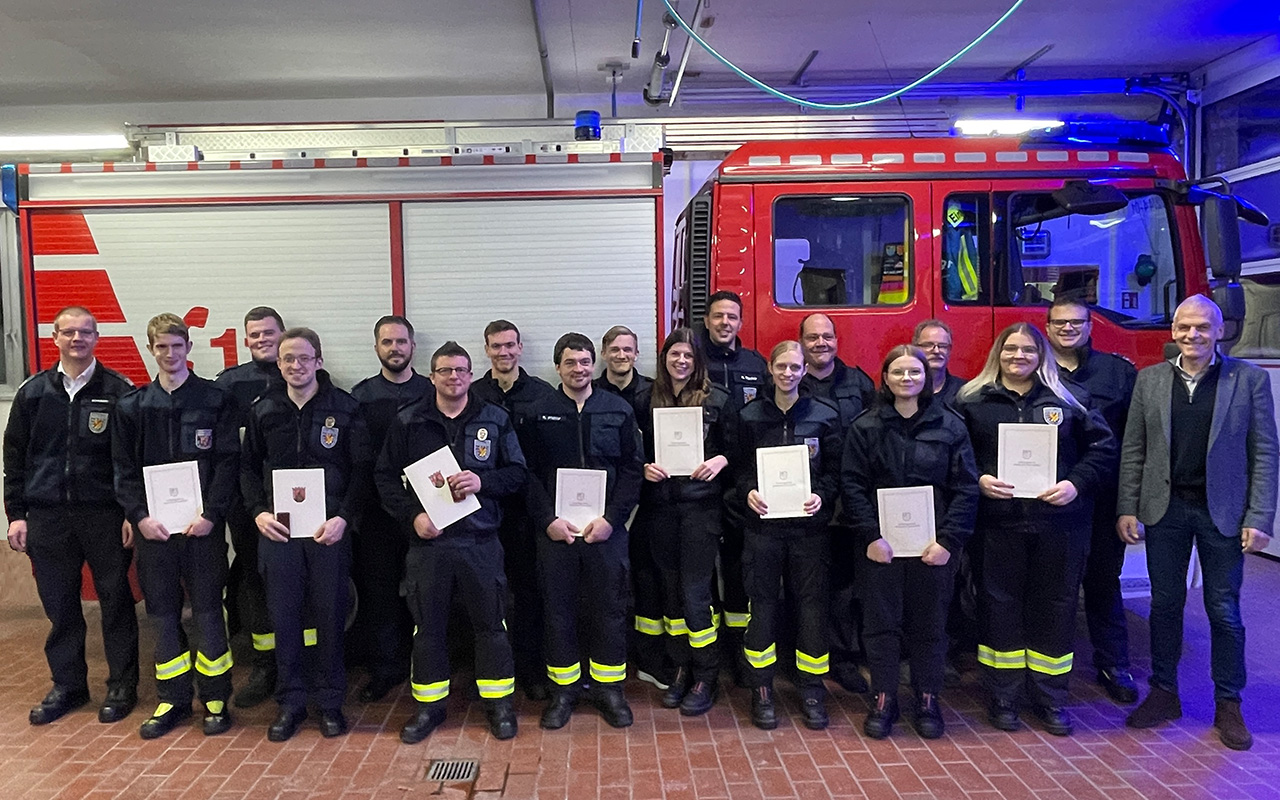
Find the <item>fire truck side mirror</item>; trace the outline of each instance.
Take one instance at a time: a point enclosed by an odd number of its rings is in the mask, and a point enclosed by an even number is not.
[[[1241,250],[1238,205],[1233,197],[1211,193],[1205,199],[1201,209],[1201,227],[1206,257],[1212,276],[1216,279],[1237,279],[1241,272]]]

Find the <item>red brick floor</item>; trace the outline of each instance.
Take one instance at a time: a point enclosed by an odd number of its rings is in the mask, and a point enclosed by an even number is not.
[[[637,721],[627,732],[610,729],[589,708],[578,711],[567,729],[548,733],[537,728],[538,706],[520,700],[520,736],[506,743],[490,739],[479,706],[469,705],[455,684],[449,721],[421,745],[403,746],[396,735],[413,707],[403,688],[389,701],[364,707],[353,699],[346,708],[354,729],[346,737],[325,741],[312,723],[287,744],[268,743],[264,733],[275,712],[270,704],[236,715],[237,727],[228,735],[205,739],[194,724],[157,741],[143,742],[136,730],[154,702],[154,685],[143,677],[143,706],[124,722],[106,727],[95,720],[105,669],[99,654],[90,665],[96,703],[40,729],[27,725],[26,712],[49,688],[41,647],[47,624],[38,612],[0,611],[0,800],[109,800],[242,800],[424,800],[428,798],[670,800],[789,798],[1036,798],[1040,800],[1127,800],[1175,798],[1280,798],[1280,626],[1271,625],[1280,588],[1280,562],[1249,558],[1244,599],[1251,678],[1244,709],[1257,738],[1252,752],[1236,753],[1221,747],[1211,727],[1213,709],[1208,669],[1208,629],[1198,591],[1190,598],[1182,688],[1185,718],[1160,730],[1132,731],[1123,726],[1124,711],[1109,702],[1092,683],[1082,640],[1070,710],[1078,726],[1074,738],[1049,737],[1033,723],[1017,734],[1000,733],[986,726],[975,672],[944,697],[949,735],[940,741],[924,742],[903,722],[888,741],[870,741],[859,732],[866,700],[833,689],[831,729],[816,733],[795,725],[795,693],[779,684],[787,715],[776,732],[760,732],[749,725],[747,692],[733,689],[706,717],[687,719],[660,707],[656,690],[633,680],[627,687]],[[479,758],[481,777],[474,786],[441,785],[423,780],[430,759]],[[1145,603],[1129,602],[1136,671],[1144,676],[1147,663]],[[90,653],[101,653],[100,638],[91,634]]]

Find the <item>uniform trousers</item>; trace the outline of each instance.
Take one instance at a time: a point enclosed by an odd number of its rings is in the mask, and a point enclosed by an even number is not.
[[[353,539],[353,575],[359,600],[355,628],[359,650],[372,678],[399,682],[409,673],[409,658],[413,623],[399,581],[403,574],[409,547],[408,532],[388,515],[378,510],[369,510],[364,515]]]
[[[871,677],[871,693],[897,697],[900,658],[904,649],[908,651],[913,685],[917,693],[939,694],[943,686],[948,640],[945,629],[959,554],[953,553],[947,564],[942,566],[928,566],[919,558],[895,558],[887,565],[864,558],[859,570],[863,619],[863,631]]]
[[[777,656],[777,639],[780,626],[784,624],[780,594],[784,582],[794,605],[797,685],[804,697],[822,697],[826,695],[822,681],[829,668],[827,616],[829,604],[828,573],[829,542],[826,529],[816,532],[800,527],[771,526],[769,533],[750,531],[746,534],[743,561],[744,583],[750,599],[749,619],[744,639],[744,654],[750,670],[747,679],[753,687],[772,686]]]
[[[1080,584],[1091,535],[1091,508],[1080,513],[1005,519],[985,524],[979,519],[985,535],[983,564],[985,623],[979,654],[985,684],[993,699],[1015,703],[1025,683],[1033,704],[1057,708],[1067,703],[1069,675],[1073,665],[1073,641]]]
[[[583,645],[588,656],[590,677],[594,683],[618,685],[626,678],[626,612],[629,591],[628,532],[619,526],[606,541],[589,544],[580,538],[570,543],[553,541],[544,533],[537,536],[538,572],[544,604],[544,652],[548,676],[557,690],[572,692],[582,678],[578,624],[580,610],[586,627]]]
[[[668,657],[674,665],[690,667],[692,680],[714,684],[717,680],[720,662],[716,646],[718,622],[714,617],[712,584],[719,541],[721,514],[719,504],[713,500],[692,500],[659,505],[651,510],[650,557],[660,569],[662,597],[660,607]]]
[[[535,531],[523,509],[523,503],[504,502],[502,523],[499,532],[511,602],[511,611],[508,625],[517,678],[525,686],[542,683],[546,663],[542,657],[543,620],[541,592],[538,579],[536,539],[546,537],[545,531]]]
[[[27,513],[28,532],[27,551],[34,568],[37,590],[51,628],[44,647],[54,685],[76,692],[88,690],[85,645],[86,627],[81,604],[82,569],[88,563],[101,609],[104,646],[108,668],[107,689],[135,691],[139,678],[139,636],[135,605],[128,579],[128,570],[134,552],[121,546],[123,515],[121,509],[75,506],[31,509]]]
[[[664,622],[664,580],[662,570],[655,559],[654,538],[658,533],[654,528],[659,524],[658,509],[642,507],[628,532],[631,591],[633,602],[634,624],[629,636],[630,642],[629,652],[633,655],[638,669],[654,675],[665,676],[671,666],[664,634],[674,634]],[[684,616],[678,613],[674,617]]]
[[[341,708],[346,691],[343,639],[346,616],[348,610],[351,555],[351,535],[346,535],[335,545],[323,545],[307,536],[281,543],[263,537],[259,543],[259,564],[266,588],[270,614],[275,633],[275,656],[278,673],[276,699],[282,708],[305,709],[307,697],[306,674],[304,670],[304,645],[311,644],[304,635],[304,620],[313,621],[315,646],[307,655],[307,670],[311,674],[314,700],[322,710],[335,711]]]
[[[274,651],[275,641],[263,578],[259,569],[259,540],[263,538],[238,492],[228,508],[227,526],[231,543],[235,553],[227,580],[228,608],[234,608],[239,626],[249,631],[253,647],[253,667],[258,668],[272,668],[275,661]]]
[[[1096,499],[1090,547],[1082,582],[1086,618],[1093,651],[1093,664],[1098,670],[1111,669],[1128,670],[1130,665],[1127,627],[1120,582],[1127,544],[1116,534],[1116,494],[1113,486],[1108,493],[1099,492]]]
[[[407,600],[417,630],[414,635],[411,686],[413,697],[421,703],[442,702],[449,693],[450,668],[446,638],[452,600],[458,597],[466,609],[475,639],[475,678],[481,699],[492,700],[512,695],[515,683],[512,651],[505,628],[506,582],[501,544],[494,535],[477,537],[451,532],[449,541],[429,541],[424,545],[409,548],[401,590]]]
[[[189,709],[194,692],[193,669],[198,675],[199,696],[202,702],[225,701],[230,697],[232,657],[229,647],[222,603],[228,568],[226,534],[222,525],[216,525],[206,536],[198,537],[176,534],[164,542],[137,537],[138,573],[148,616],[155,634],[155,663],[158,697],[161,702]],[[184,590],[191,607],[193,620],[199,633],[199,641],[194,660],[182,620]]]

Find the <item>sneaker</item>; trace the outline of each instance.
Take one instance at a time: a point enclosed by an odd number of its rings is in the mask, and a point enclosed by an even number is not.
[[[886,693],[877,693],[874,698],[875,704],[864,721],[863,729],[865,734],[870,738],[879,740],[890,736],[893,724],[899,719],[899,707],[896,698],[892,698]]]
[[[662,691],[666,691],[670,688],[670,684],[666,682],[659,676],[655,673],[648,672],[643,670],[637,670],[636,676],[639,680],[650,684]]]
[[[1019,730],[1022,726],[1016,704],[1007,700],[994,700],[988,710],[988,718],[991,724],[997,729],[1010,732]]]
[[[762,730],[772,730],[778,727],[773,697],[772,687],[762,686],[752,690],[751,720],[753,725]]]
[[[1137,702],[1139,694],[1136,684],[1132,676],[1127,670],[1115,668],[1100,669],[1097,674],[1097,681],[1111,698],[1118,703],[1127,705]]]
[[[1036,705],[1035,714],[1041,721],[1048,733],[1057,736],[1070,736],[1073,732],[1073,724],[1065,710],[1056,706],[1044,706]]]
[[[1242,716],[1240,699],[1220,699],[1215,701],[1215,709],[1214,726],[1218,731],[1219,737],[1223,744],[1230,749],[1242,751],[1251,749],[1253,742],[1253,738],[1246,726]]]
[[[1157,687],[1153,686],[1146,699],[1127,716],[1125,724],[1129,727],[1141,729],[1155,727],[1165,722],[1181,718],[1182,712],[1179,698],[1176,693]]]
[[[708,712],[714,705],[717,689],[715,682],[697,681],[686,694],[680,705],[680,713],[684,716],[699,716]]]
[[[945,733],[945,723],[942,716],[937,695],[929,693],[922,693],[918,701],[916,713],[914,720],[914,728],[923,739],[938,739]]]
[[[690,689],[692,678],[690,671],[682,665],[677,671],[670,685],[666,688],[661,702],[664,708],[672,709],[680,707]]]

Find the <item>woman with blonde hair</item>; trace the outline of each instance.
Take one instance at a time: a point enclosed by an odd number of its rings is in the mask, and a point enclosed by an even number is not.
[[[960,389],[955,406],[964,418],[975,450],[980,490],[977,529],[983,537],[981,582],[983,621],[978,657],[990,697],[989,720],[999,730],[1016,730],[1021,726],[1017,703],[1025,684],[1033,708],[1049,733],[1062,736],[1072,733],[1072,722],[1063,707],[1067,700],[1077,599],[1091,535],[1092,495],[1099,485],[1114,478],[1118,449],[1113,436],[1099,412],[1090,410],[1087,396],[1078,397],[1062,383],[1048,342],[1039,329],[1019,322],[1000,332],[979,375]],[[1012,423],[1056,426],[1056,482],[1033,498],[1013,496],[1017,487],[998,478],[1000,427]]]

